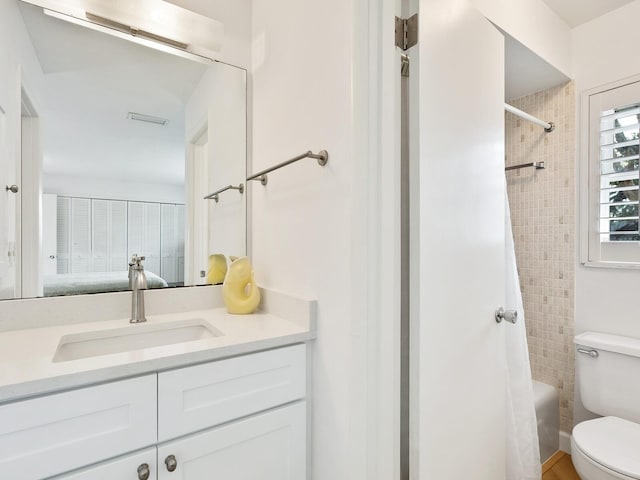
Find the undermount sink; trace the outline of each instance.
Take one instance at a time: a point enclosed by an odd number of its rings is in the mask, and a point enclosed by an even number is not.
[[[189,319],[155,324],[151,323],[129,325],[123,328],[95,331],[62,336],[52,362],[61,362],[117,353],[127,352],[149,348],[208,339],[223,336],[221,332],[212,327],[205,321],[201,319]]]

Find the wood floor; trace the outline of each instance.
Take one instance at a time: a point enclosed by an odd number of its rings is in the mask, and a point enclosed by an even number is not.
[[[571,456],[563,452],[558,452],[545,462],[542,467],[542,480],[581,480],[574,468],[571,460]]]

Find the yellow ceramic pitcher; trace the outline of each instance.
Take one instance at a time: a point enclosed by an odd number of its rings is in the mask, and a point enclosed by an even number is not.
[[[241,257],[232,262],[227,272],[223,287],[223,298],[228,312],[234,314],[249,314],[254,312],[258,307],[260,303],[260,291],[254,280],[254,275],[251,264],[248,257]]]

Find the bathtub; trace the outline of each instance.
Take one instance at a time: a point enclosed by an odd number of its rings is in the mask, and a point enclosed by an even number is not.
[[[533,386],[534,398],[539,440],[541,462],[543,463],[559,450],[559,399],[557,391],[553,386],[533,380]]]

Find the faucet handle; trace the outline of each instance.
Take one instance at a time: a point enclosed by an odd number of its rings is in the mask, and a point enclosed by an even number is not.
[[[132,256],[131,261],[129,264],[130,267],[135,266],[141,266],[141,262],[145,260],[146,257],[144,256],[138,256],[138,254],[134,253]]]

